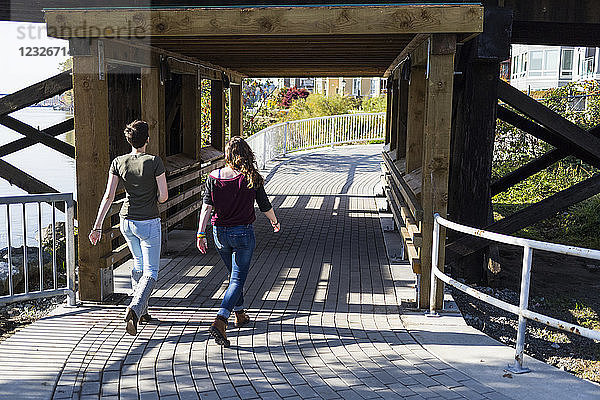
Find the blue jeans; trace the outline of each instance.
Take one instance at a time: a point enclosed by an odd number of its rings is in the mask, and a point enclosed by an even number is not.
[[[148,276],[157,281],[160,264],[161,244],[161,227],[160,218],[139,221],[121,218],[120,223],[120,229],[125,239],[132,254],[134,263],[133,271],[142,271],[144,276]]]
[[[232,311],[238,311],[243,309],[243,288],[248,272],[255,245],[254,227],[250,224],[231,227],[225,227],[213,226],[214,243],[229,272],[229,284],[224,296],[218,315],[228,318]]]

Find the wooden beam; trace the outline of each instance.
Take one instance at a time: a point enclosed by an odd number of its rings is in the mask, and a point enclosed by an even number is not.
[[[243,118],[243,100],[241,91],[242,87],[241,85],[232,85],[230,88],[230,104],[229,108],[230,126],[230,133],[231,137],[236,136],[242,136]]]
[[[75,105],[75,129],[76,165],[78,204],[78,227],[83,239],[91,229],[95,221],[96,215],[106,184],[106,179],[99,179],[99,175],[105,177],[109,168],[108,99],[108,89],[107,80],[100,80],[98,75],[99,67],[99,60],[97,54],[93,49],[97,48],[97,40],[92,40],[90,44],[91,51],[89,56],[73,56],[73,85]],[[103,300],[101,287],[100,268],[105,267],[100,258],[112,250],[110,240],[104,237],[98,245],[92,246],[88,240],[78,240],[79,272],[79,291],[81,300],[98,301]],[[105,221],[104,229],[108,228],[110,224]]]
[[[27,138],[38,143],[40,143],[71,158],[75,158],[75,150],[74,146],[52,136],[46,134],[42,131],[39,131],[29,125],[7,115],[0,116],[0,124],[5,126],[23,135]]]
[[[211,81],[211,146],[220,151],[224,151],[225,141],[225,100],[223,82],[219,80]]]
[[[392,74],[394,70],[400,66],[409,56],[413,52],[418,48],[428,39],[429,35],[427,34],[417,34],[402,50],[387,69],[383,75],[384,78],[386,78]]]
[[[0,157],[22,150],[39,142],[36,140],[25,137],[14,141],[4,145],[0,146]],[[43,134],[51,137],[55,137],[62,134],[73,130],[74,126],[73,118],[64,121],[45,129],[40,132]]]
[[[66,91],[72,88],[72,83],[71,70],[69,70],[42,81],[1,98],[0,99],[0,116],[4,116],[13,112],[32,105]]]
[[[430,277],[432,265],[431,251],[433,240],[433,216],[435,212],[445,217],[447,209],[451,127],[454,68],[454,59],[456,44],[456,35],[450,34],[432,35],[429,60],[429,73],[427,85],[426,116],[423,144],[424,153],[422,163],[423,167],[421,200],[423,211],[423,220],[421,230],[423,238],[423,243],[421,255],[421,270],[420,307],[429,308],[430,282]],[[443,301],[443,285],[438,285],[439,290],[436,296],[437,308],[441,308]],[[440,246],[438,263],[440,270],[444,270],[444,246]],[[444,238],[444,232],[442,228],[440,237]]]
[[[60,38],[68,38],[77,36],[92,37],[205,36],[234,35],[340,35],[418,33],[436,33],[455,32],[459,33],[481,32],[483,28],[483,6],[470,5],[423,5],[365,6],[289,7],[221,8],[169,9],[120,9],[116,12],[110,9],[80,10],[45,10],[48,36]]]
[[[600,193],[600,174],[597,174],[592,177],[587,179],[544,199],[544,200],[529,206],[483,228],[485,230],[505,234],[511,234],[531,225],[548,218],[569,207]],[[458,256],[466,256],[486,246],[490,242],[471,236],[465,236],[445,246],[448,251],[454,253],[452,260]]]
[[[194,73],[191,69],[199,70],[202,76],[208,79],[221,79],[223,73],[229,77],[230,82],[241,84],[242,80],[246,75],[232,69],[221,66],[202,59],[161,48],[145,44],[138,41],[127,41],[119,39],[110,40],[118,45],[139,50],[145,59],[146,55],[149,51],[153,58],[159,56],[164,56],[171,67],[184,73]],[[156,65],[152,59],[152,65]]]
[[[386,112],[385,135],[385,145],[389,145],[391,148],[391,132],[392,110],[393,98],[392,85],[393,85],[391,76],[386,79]]]
[[[412,66],[409,85],[407,119],[406,157],[406,172],[409,173],[421,167],[423,150],[423,139],[425,120],[425,109],[426,91],[427,89],[425,75],[426,69],[422,66]]]
[[[500,99],[546,128],[552,135],[548,140],[556,141],[566,143],[577,157],[595,166],[600,166],[600,139],[589,134],[583,129],[538,102],[507,83],[499,79],[498,82],[498,93]],[[542,132],[538,130],[534,130],[530,133]],[[501,112],[499,108],[498,113],[500,118]],[[505,119],[505,114],[501,118]],[[507,115],[510,113],[503,112]]]
[[[193,159],[197,159],[198,155],[196,152],[196,140],[200,140],[196,131],[197,126],[196,119],[201,117],[195,113],[196,111],[197,73],[193,75],[183,75],[182,78],[182,113],[181,113],[183,121],[183,153]]]

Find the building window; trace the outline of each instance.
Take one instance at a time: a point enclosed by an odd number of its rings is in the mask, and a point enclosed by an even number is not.
[[[544,53],[544,76],[552,76],[557,74],[559,67],[559,52],[556,50],[545,50]]]
[[[583,63],[583,72],[584,78],[589,78],[593,76],[594,72],[594,58],[592,57],[590,58],[586,58]]]
[[[543,65],[543,51],[532,51],[531,53],[530,51],[530,56],[529,75],[532,76],[540,76],[542,75]]]
[[[370,89],[370,96],[378,96],[380,91],[380,78],[372,78],[370,84],[371,82]]]
[[[353,79],[352,94],[354,96],[361,96],[361,78],[355,78]]]
[[[574,50],[570,49],[562,49],[561,68],[561,73],[560,77],[562,78],[569,79],[573,76],[573,62]]]

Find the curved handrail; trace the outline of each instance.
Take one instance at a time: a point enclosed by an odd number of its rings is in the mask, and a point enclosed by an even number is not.
[[[318,117],[284,122],[272,125],[245,139],[254,152],[258,165],[264,168],[265,164],[272,159],[290,152],[318,147],[383,139],[385,135],[385,113],[358,113],[354,114],[346,114]]]
[[[514,365],[509,365],[508,369],[512,372],[517,373],[529,372],[528,368],[523,368],[523,354],[525,337],[526,319],[534,320],[543,324],[595,340],[600,340],[600,331],[594,330],[546,316],[528,309],[530,279],[533,254],[533,250],[542,250],[556,253],[600,260],[600,251],[596,250],[520,238],[479,229],[463,225],[448,220],[435,213],[434,218],[432,253],[431,285],[430,300],[430,315],[436,315],[436,305],[435,301],[437,289],[437,278],[469,295],[492,305],[519,316]],[[479,291],[446,275],[439,269],[438,262],[440,239],[440,226],[456,231],[497,242],[519,246],[524,248],[520,297],[520,305],[516,306]]]

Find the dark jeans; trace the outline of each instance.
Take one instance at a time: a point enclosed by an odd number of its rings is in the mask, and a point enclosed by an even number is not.
[[[225,227],[213,226],[213,233],[215,245],[229,272],[229,284],[225,294],[218,314],[226,318],[230,316],[231,312],[243,309],[243,288],[248,272],[255,245],[254,227],[250,224],[231,227]]]

